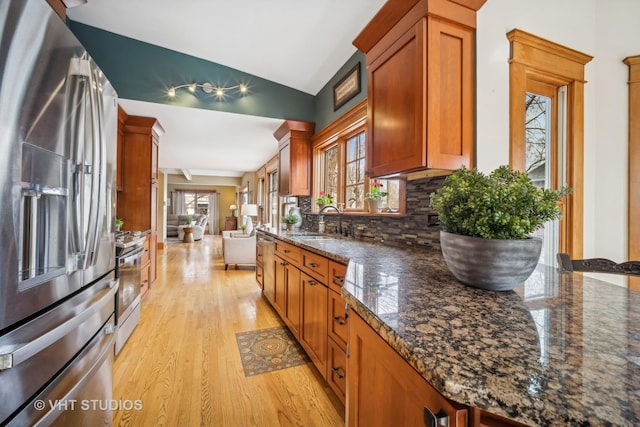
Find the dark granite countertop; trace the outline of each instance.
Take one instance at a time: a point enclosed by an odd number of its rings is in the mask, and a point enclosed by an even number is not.
[[[454,401],[481,409],[530,425],[609,425],[640,426],[640,293],[574,273],[558,273],[555,268],[540,265],[527,281],[512,292],[494,292],[476,289],[462,284],[451,275],[439,251],[410,248],[397,248],[345,239],[313,240],[282,232],[272,235],[348,265],[343,295],[351,307],[443,395]]]

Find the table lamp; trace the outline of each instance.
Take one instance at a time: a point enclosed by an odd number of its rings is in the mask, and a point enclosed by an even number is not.
[[[233,204],[229,206],[229,208],[231,212],[231,216],[234,217],[235,215],[235,211],[237,210],[237,206],[234,204]]]
[[[253,228],[253,224],[252,217],[258,215],[258,208],[256,204],[245,204],[241,206],[241,215],[244,217],[243,224],[245,224],[247,229],[250,230]]]

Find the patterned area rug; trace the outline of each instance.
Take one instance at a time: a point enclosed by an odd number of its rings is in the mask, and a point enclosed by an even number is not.
[[[310,362],[309,358],[290,332],[287,327],[275,327],[261,330],[237,333],[236,338],[245,374],[246,377],[251,376],[300,365]]]

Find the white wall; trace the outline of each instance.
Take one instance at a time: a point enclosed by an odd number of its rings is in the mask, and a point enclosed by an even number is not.
[[[585,68],[585,98],[584,257],[599,256],[618,261],[627,260],[627,222],[628,68],[622,61],[625,57],[640,54],[640,0],[539,0],[534,2],[523,0],[488,0],[478,13],[477,32],[477,168],[487,172],[509,161],[509,66],[509,44],[505,33],[517,28],[592,56],[593,60]],[[623,284],[624,280],[609,276],[608,280]]]

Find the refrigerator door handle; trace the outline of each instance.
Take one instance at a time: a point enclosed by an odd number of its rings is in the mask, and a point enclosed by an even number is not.
[[[102,107],[102,95],[99,76],[96,76],[97,70],[91,69],[89,90],[90,108],[90,123],[92,134],[91,143],[92,167],[89,172],[91,181],[90,200],[90,204],[89,211],[85,217],[88,221],[88,228],[85,257],[85,268],[94,264],[97,253],[102,225],[102,217],[101,213],[104,206],[100,194],[104,194],[106,190],[104,184],[106,169],[106,165],[104,160],[106,156],[106,148],[103,140]]]
[[[82,190],[84,186],[86,167],[82,159],[84,155],[80,140],[85,131],[84,127],[85,123],[87,85],[90,85],[90,68],[86,69],[89,62],[81,58],[71,58],[67,75],[67,92],[65,100],[65,107],[69,112],[69,119],[67,123],[67,137],[71,141],[72,177],[72,188],[71,201],[72,205],[69,225],[71,233],[70,240],[70,254],[71,258],[68,269],[72,272],[83,268],[84,262],[83,258],[86,250],[85,242],[84,219],[82,215],[83,205]]]
[[[102,294],[96,302],[80,313],[34,340],[22,345],[10,346],[9,351],[5,353],[0,347],[0,370],[10,369],[22,363],[65,336],[78,327],[94,314],[96,309],[114,300],[117,289],[117,280],[111,280],[101,292]]]

